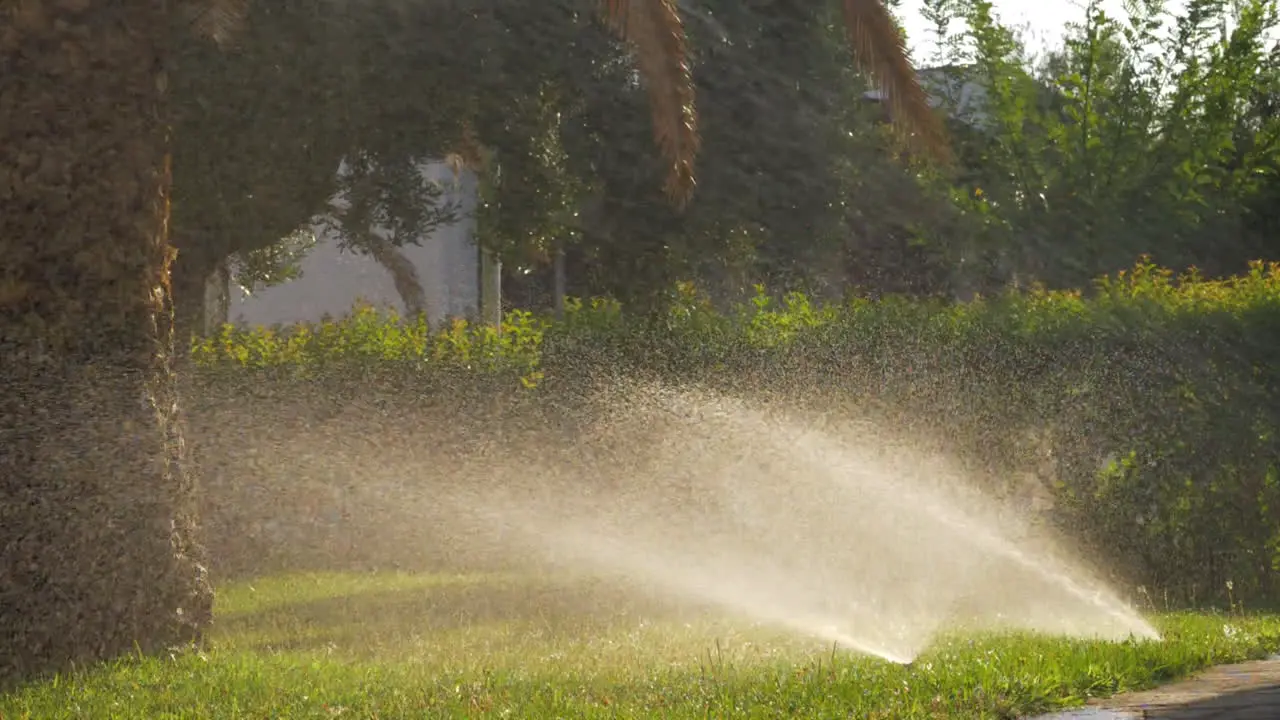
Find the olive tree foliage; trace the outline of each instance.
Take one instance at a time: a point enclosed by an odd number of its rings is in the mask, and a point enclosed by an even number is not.
[[[396,40],[397,17],[387,5],[378,13],[340,2],[288,2],[251,4],[229,47],[181,46],[172,82],[177,114],[174,155],[174,242],[180,253],[174,270],[182,323],[187,329],[201,310],[201,283],[218,264],[229,259],[247,285],[258,286],[289,280],[297,274],[297,262],[314,243],[313,226],[335,233],[345,249],[375,255],[388,235],[394,244],[413,242],[457,215],[440,188],[416,171],[421,158],[443,152],[458,126],[456,95],[443,86],[381,71],[386,68],[431,67],[458,45],[443,34],[417,49]],[[434,105],[436,113],[416,112],[416,108]],[[385,236],[370,232],[375,225],[387,229]]]
[[[459,151],[467,142],[468,131],[480,126],[501,137],[482,138],[487,145],[514,137],[522,147],[503,147],[512,156],[528,155],[540,128],[527,126],[528,115],[509,112],[544,93],[546,81],[574,63],[590,66],[595,60],[576,51],[574,32],[605,35],[589,3],[553,2],[512,10],[497,2],[461,2],[442,7],[400,2],[348,3],[331,0],[320,3],[251,3],[231,48],[186,47],[176,64],[175,93],[180,112],[175,152],[175,241],[181,252],[176,270],[184,306],[198,311],[199,285],[216,264],[231,256],[260,283],[291,276],[299,229],[317,224],[339,236],[344,248],[376,255],[382,238],[395,245],[419,241],[438,226],[457,220],[457,208],[446,202],[441,188],[418,172],[421,163]],[[677,148],[667,186],[676,194],[691,175],[692,150]],[[679,129],[658,134],[684,144]],[[283,237],[291,247],[286,253],[272,249]],[[679,118],[685,110],[667,103],[663,108]],[[348,201],[336,208],[329,202],[340,193]],[[368,232],[373,225],[389,230],[381,235]]]
[[[233,52],[191,51],[180,65],[185,114],[175,159],[177,243],[197,276],[223,256],[257,254],[244,265],[289,256],[263,249],[327,212],[329,199],[342,188],[334,172],[339,162],[361,159],[348,191],[362,187],[368,202],[334,222],[349,247],[363,249],[359,227],[370,217],[406,227],[393,240],[420,238],[453,216],[426,187],[414,187],[408,164],[453,153],[488,157],[479,212],[480,240],[515,267],[544,264],[560,247],[574,250],[587,290],[645,296],[691,268],[720,263],[717,248],[751,248],[770,236],[785,237],[772,264],[783,268],[824,237],[841,239],[843,231],[824,230],[842,210],[828,171],[836,160],[827,143],[846,137],[824,113],[866,85],[852,70],[855,66],[892,93],[894,127],[910,148],[945,155],[945,142],[917,84],[888,11],[875,0],[830,5],[784,0],[741,2],[723,0],[511,3],[474,0],[427,8],[401,2],[328,3],[252,3]],[[878,130],[864,150],[884,153]],[[269,275],[289,275],[268,262]],[[728,26],[733,38],[716,36]]]
[[[1209,276],[1244,271],[1248,261],[1276,252],[1274,199],[1280,179],[1280,127],[1275,110],[1280,55],[1269,45],[1278,21],[1273,0],[1191,0],[1180,13],[1169,12],[1159,0],[1129,0],[1125,19],[1109,16],[1096,0],[1087,6],[1080,21],[1069,25],[1061,45],[1039,58],[1031,58],[1016,33],[998,21],[988,0],[927,0],[931,16],[940,26],[944,59],[987,88],[989,123],[956,139],[962,173],[953,187],[954,202],[972,221],[968,234],[951,239],[955,262],[967,262],[982,288],[1034,280],[1057,286],[1083,286],[1099,275],[1129,266],[1142,253],[1174,269],[1194,266]],[[962,31],[950,31],[952,19],[965,21]]]
[[[598,43],[588,55],[605,59],[590,65],[574,62],[555,78],[548,78],[538,99],[512,110],[537,120],[524,127],[505,117],[478,131],[499,150],[503,171],[495,197],[483,205],[492,242],[508,250],[511,264],[536,267],[558,246],[570,248],[570,292],[581,295],[609,294],[639,308],[663,303],[676,279],[700,278],[730,296],[750,291],[754,280],[795,287],[818,281],[813,269],[833,265],[841,272],[855,226],[867,240],[884,239],[891,224],[907,225],[902,216],[927,217],[919,188],[895,161],[891,134],[877,124],[881,116],[858,100],[870,83],[849,61],[847,16],[842,8],[818,3],[699,0],[682,4],[698,107],[700,134],[697,185],[692,201],[681,208],[666,201],[651,180],[662,168],[647,147],[646,96],[625,59],[607,50],[608,37],[577,32],[575,43]],[[937,156],[937,131],[906,146]],[[863,205],[855,196],[870,187],[876,197]],[[920,127],[934,121],[928,108]]]

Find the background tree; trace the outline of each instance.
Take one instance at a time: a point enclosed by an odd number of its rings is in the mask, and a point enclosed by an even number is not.
[[[569,245],[576,268],[594,268],[582,287],[637,298],[659,296],[674,275],[718,257],[706,228],[724,226],[733,237],[760,236],[753,219],[707,221],[688,218],[692,208],[671,207],[673,187],[688,190],[692,162],[675,154],[698,148],[684,63],[680,43],[637,40],[646,26],[661,35],[682,28],[671,3],[603,3],[613,33],[605,32],[591,3],[563,1],[537,4],[465,3],[430,10],[387,2],[329,14],[293,4],[256,8],[238,54],[193,57],[187,87],[205,99],[183,107],[214,109],[190,115],[191,162],[178,164],[195,177],[174,224],[196,247],[178,260],[190,259],[198,271],[179,275],[202,277],[212,257],[228,250],[208,240],[209,217],[223,225],[217,232],[241,250],[258,247],[249,236],[270,242],[318,213],[334,189],[324,167],[354,153],[370,159],[370,169],[398,167],[408,157],[440,157],[456,147],[466,126],[500,158],[503,179],[493,206],[486,207],[486,241],[515,269],[546,263],[554,246]],[[792,232],[775,221],[780,210],[794,219],[811,215],[818,205],[791,201],[822,185],[816,175],[795,186],[801,162],[793,160],[771,186],[790,195],[770,204],[776,234],[788,234],[795,248],[817,240],[804,230]],[[845,39],[851,29],[879,28],[888,16],[877,2],[822,8],[822,31]],[[815,16],[810,3],[755,3],[746,15],[780,39],[797,24],[786,18]],[[736,52],[720,63],[740,62],[737,84],[717,83],[721,99],[745,90],[756,102],[773,101],[750,86],[754,66],[764,54]],[[251,101],[274,86],[292,87],[296,76],[298,92],[277,92],[275,112],[261,112],[261,139],[240,142]],[[938,148],[932,114],[901,115],[919,146]],[[710,45],[702,33],[709,9],[720,17],[739,4],[722,2],[723,9],[688,5],[695,45]],[[912,77],[897,66],[880,62],[884,84],[902,86],[897,95],[912,97]],[[744,121],[723,103],[738,149],[768,136],[767,131],[741,133]],[[848,40],[834,47],[827,38],[825,62],[848,75]],[[813,87],[809,94],[832,95],[816,74],[797,71],[790,77]],[[873,55],[901,53],[899,36],[893,32],[877,41]],[[292,193],[277,203],[272,192],[247,188],[249,177]],[[805,50],[804,42],[773,40],[766,52]],[[278,208],[281,219],[256,222],[269,233],[247,227],[268,208]],[[779,159],[795,137],[774,136],[768,141]],[[207,100],[216,91],[207,76],[217,79],[216,93],[244,99],[218,106]],[[667,82],[636,82],[635,70],[647,68]],[[830,129],[812,141],[813,153],[826,154],[820,140],[839,134]],[[779,103],[796,102],[776,92],[789,81],[785,75],[772,80]],[[672,56],[663,62],[645,60],[641,55],[658,50]],[[691,59],[713,73],[713,53]],[[649,148],[655,133],[664,151],[659,160]],[[811,126],[818,108],[798,108],[792,117],[808,113]],[[666,200],[643,183],[665,184]],[[761,116],[788,114],[780,103]],[[613,38],[625,32],[633,52]],[[358,231],[343,238],[358,248]],[[388,188],[393,178],[384,175],[376,184]],[[246,228],[227,228],[228,217]],[[725,183],[722,199],[736,189]],[[714,181],[707,175],[699,195]],[[229,198],[228,187],[244,188]],[[740,175],[760,174],[747,166]]]
[[[1213,0],[1192,1],[1180,15],[1169,14],[1158,2],[1130,3],[1126,20],[1109,17],[1096,2],[1087,7],[1082,23],[1070,25],[1062,46],[1035,63],[1027,56],[1015,34],[997,22],[987,1],[973,0],[951,11],[969,26],[952,46],[951,60],[988,89],[990,123],[958,142],[966,175],[953,192],[959,207],[973,219],[967,241],[955,237],[955,252],[983,270],[986,287],[997,287],[1018,278],[1063,286],[1087,286],[1093,277],[1127,266],[1143,252],[1173,268],[1197,267],[1208,276],[1244,271],[1248,260],[1275,253],[1274,233],[1267,233],[1264,206],[1276,183],[1279,126],[1270,110],[1277,68],[1265,38],[1276,26],[1275,2],[1256,0],[1231,5]]]
[[[659,171],[644,149],[643,96],[628,80],[626,65],[604,63],[571,69],[567,85],[587,91],[561,105],[557,146],[565,151],[561,169],[588,189],[581,201],[570,264],[570,292],[581,295],[603,294],[621,298],[634,307],[660,302],[676,278],[702,277],[713,283],[722,298],[750,291],[755,279],[792,287],[840,289],[852,269],[862,282],[907,288],[911,283],[885,277],[912,263],[899,253],[910,240],[906,217],[930,223],[946,205],[927,202],[916,182],[896,164],[876,115],[856,99],[869,87],[866,79],[850,67],[846,19],[841,8],[812,3],[697,2],[686,5],[702,127],[697,200],[677,214],[645,180]],[[544,287],[551,284],[548,271],[540,277]],[[931,113],[919,121],[927,128],[933,118]],[[916,147],[935,150],[916,137]],[[503,157],[510,162],[514,153],[503,148]],[[887,266],[886,274],[868,271]]]

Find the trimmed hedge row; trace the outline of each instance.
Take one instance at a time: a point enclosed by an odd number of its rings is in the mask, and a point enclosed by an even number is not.
[[[719,313],[689,285],[679,285],[664,317],[632,317],[611,301],[571,302],[565,318],[557,323],[519,311],[509,314],[500,331],[459,322],[441,332],[363,307],[341,320],[277,330],[224,328],[218,336],[196,341],[192,355],[205,382],[328,382],[339,375],[421,387],[439,376],[528,396],[536,403],[555,403],[601,377],[638,376],[746,393],[766,390],[888,408],[910,427],[949,439],[955,452],[985,474],[995,490],[1016,471],[1035,471],[1055,500],[1048,519],[1125,577],[1173,604],[1280,599],[1280,403],[1276,352],[1280,350],[1280,263],[1255,263],[1245,275],[1218,281],[1174,275],[1144,259],[1131,270],[1101,280],[1090,295],[1034,289],[961,303],[892,299],[817,306],[795,292],[775,301],[761,289],[750,303]]]

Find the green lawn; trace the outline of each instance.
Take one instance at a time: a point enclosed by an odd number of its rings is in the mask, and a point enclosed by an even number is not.
[[[511,576],[331,575],[277,577],[223,588],[219,598],[219,623],[205,654],[125,661],[30,686],[0,697],[0,718],[406,718],[490,715],[498,717],[783,717],[936,718],[1015,717],[1165,680],[1210,664],[1263,656],[1280,647],[1280,616],[1162,615],[1154,619],[1166,638],[1163,642],[1099,643],[1010,635],[955,636],[940,641],[909,668],[848,654],[766,629],[695,614],[645,621],[644,603],[590,582],[565,587]]]

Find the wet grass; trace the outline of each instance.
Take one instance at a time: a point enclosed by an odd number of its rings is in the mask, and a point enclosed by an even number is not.
[[[1260,657],[1280,648],[1280,615],[1161,614],[1154,619],[1166,639],[1162,642],[1101,643],[1007,634],[948,637],[908,667],[852,655],[766,629],[696,613],[655,615],[649,601],[592,583],[556,584],[511,576],[314,574],[271,578],[224,588],[219,597],[219,624],[205,653],[121,661],[28,686],[0,697],[0,718],[399,718],[491,716],[500,717],[738,717],[1009,718],[1083,702],[1087,697],[1152,686],[1211,664]]]

